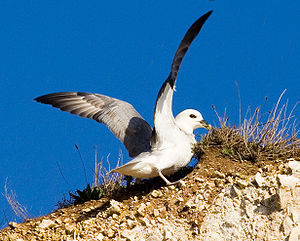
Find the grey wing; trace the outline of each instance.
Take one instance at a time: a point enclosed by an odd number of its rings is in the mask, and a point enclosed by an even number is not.
[[[170,130],[176,128],[174,117],[172,111],[172,102],[173,94],[179,69],[183,58],[192,42],[196,37],[200,31],[203,25],[213,11],[209,11],[209,12],[200,17],[189,29],[186,33],[179,46],[174,56],[169,76],[163,84],[159,92],[157,97],[154,115],[154,127],[151,139],[151,146],[154,147],[158,146],[166,140],[170,138],[175,138],[171,135]]]
[[[97,122],[104,123],[113,133],[116,137],[120,139],[127,149],[131,157],[134,157],[141,153],[150,149],[150,141],[152,130],[151,126],[144,120],[138,112],[134,109],[132,105],[124,101],[107,96],[98,94],[83,92],[60,92],[46,95],[36,98],[35,101],[46,104],[49,104],[62,110],[79,116],[96,120]]]

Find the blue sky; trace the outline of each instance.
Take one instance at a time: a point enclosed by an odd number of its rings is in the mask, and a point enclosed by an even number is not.
[[[237,82],[240,89],[243,111],[249,106],[255,107],[264,103],[265,96],[269,97],[265,110],[270,109],[283,90],[287,89],[284,100],[288,99],[291,107],[299,100],[300,86],[300,34],[299,30],[300,16],[300,1],[294,1],[232,1],[184,1],[0,1],[0,76],[1,99],[0,178],[0,192],[4,193],[4,185],[6,178],[9,187],[15,191],[20,202],[26,206],[32,216],[44,215],[54,209],[57,202],[70,191],[83,188],[87,185],[81,162],[74,145],[79,146],[87,171],[88,182],[93,182],[94,146],[97,145],[100,158],[108,156],[112,167],[114,166],[120,150],[124,151],[124,162],[129,160],[126,152],[122,145],[105,126],[91,120],[83,119],[33,101],[36,96],[59,91],[88,91],[112,96],[130,102],[152,126],[154,104],[158,90],[168,74],[173,56],[179,43],[189,26],[200,16],[210,10],[215,10],[187,53],[180,70],[173,105],[174,115],[186,108],[199,109],[209,123],[217,123],[217,118],[211,107],[213,103],[221,114],[226,106],[231,124],[238,123],[238,96],[235,84]],[[14,218],[4,197],[0,194],[0,225],[2,220]],[[65,182],[58,168],[57,162],[61,165],[61,170],[68,183]],[[294,113],[299,118],[299,106]]]

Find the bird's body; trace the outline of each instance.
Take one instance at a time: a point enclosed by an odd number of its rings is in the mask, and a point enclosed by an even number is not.
[[[194,135],[191,133],[186,133],[178,128],[174,128],[170,135],[172,141],[167,141],[158,147],[154,148],[151,148],[151,150],[140,154],[132,160],[126,164],[111,171],[120,173],[124,175],[132,176],[138,178],[150,178],[154,177],[159,176],[158,170],[162,170],[161,171],[163,175],[171,175],[187,165],[193,157],[192,147],[196,142]]]
[[[200,31],[203,25],[212,12],[212,10],[198,19],[189,29],[182,40],[174,56],[170,73],[168,77],[161,87],[157,97],[154,114],[154,127],[153,129],[129,103],[118,99],[103,95],[84,92],[60,92],[46,95],[36,98],[35,100],[42,103],[51,105],[65,111],[87,118],[93,119],[104,124],[120,139],[127,149],[130,156],[135,158],[126,164],[111,171],[138,178],[149,178],[160,176],[168,185],[173,183],[168,181],[165,175],[170,175],[174,173],[187,165],[193,156],[192,148],[196,141],[192,130],[203,127],[209,129],[210,125],[203,119],[201,113],[196,110],[191,109],[187,109],[178,114],[175,119],[172,112],[172,100],[179,68],[184,57],[190,45]]]

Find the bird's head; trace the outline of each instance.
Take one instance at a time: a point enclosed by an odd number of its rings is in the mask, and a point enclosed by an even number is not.
[[[184,131],[189,134],[192,134],[194,129],[201,128],[205,128],[209,130],[212,129],[212,126],[205,121],[202,116],[200,112],[196,110],[192,109],[186,109],[178,114],[175,119],[177,126]]]

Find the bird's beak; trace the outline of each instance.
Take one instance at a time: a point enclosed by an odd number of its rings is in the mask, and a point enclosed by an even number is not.
[[[207,121],[203,120],[200,121],[200,122],[203,127],[208,130],[211,130],[213,128],[210,124],[209,125]]]

